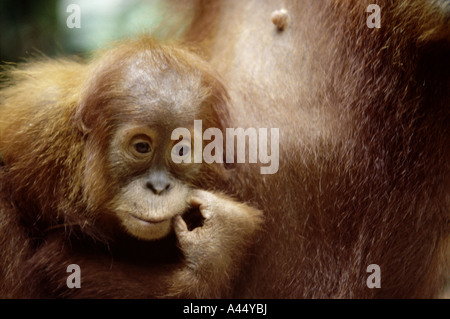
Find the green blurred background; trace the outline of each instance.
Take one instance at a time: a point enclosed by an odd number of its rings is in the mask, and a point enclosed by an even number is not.
[[[27,58],[42,53],[49,56],[78,54],[92,50],[102,46],[109,41],[142,33],[153,33],[158,37],[166,37],[164,33],[169,31],[171,22],[179,26],[180,22],[177,16],[179,12],[170,7],[167,1],[159,0],[50,0],[46,1],[26,0],[0,0],[0,63],[23,61]],[[81,28],[69,28],[66,23],[72,12],[67,12],[67,8],[71,4],[79,5],[81,16]],[[156,29],[160,23],[164,23],[164,28]]]

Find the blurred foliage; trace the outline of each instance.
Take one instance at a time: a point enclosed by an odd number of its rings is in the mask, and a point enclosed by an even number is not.
[[[2,32],[0,36],[0,63],[22,61],[28,58],[42,53],[49,56],[79,54],[98,48],[113,40],[142,33],[152,33],[156,36],[166,37],[171,24],[178,28],[185,16],[178,16],[176,11],[169,7],[168,2],[163,0],[54,0],[42,1],[22,0],[18,1],[8,0],[0,0],[0,28]],[[81,28],[69,28],[66,23],[71,13],[66,10],[71,3],[79,6],[81,11]],[[164,22],[164,28],[158,29],[158,25]],[[163,12],[168,14],[163,16]]]
[[[57,26],[57,17],[55,7],[58,0],[41,1],[25,0],[16,1],[8,0],[0,0],[0,28],[1,32],[0,39],[0,61],[18,61],[25,57],[32,55],[40,50],[50,55],[54,54],[58,48],[56,44],[58,36]]]

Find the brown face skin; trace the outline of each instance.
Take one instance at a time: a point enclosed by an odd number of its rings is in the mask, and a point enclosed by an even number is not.
[[[128,120],[121,124],[114,130],[108,149],[108,169],[112,178],[120,180],[116,187],[116,194],[107,205],[112,212],[117,215],[125,229],[132,235],[140,239],[149,240],[162,238],[170,232],[173,217],[184,213],[189,207],[188,201],[191,187],[189,183],[198,179],[200,167],[196,164],[175,164],[172,160],[172,153],[179,140],[171,140],[173,130],[180,127],[192,129],[195,117],[205,117],[211,106],[205,101],[207,88],[202,86],[202,78],[199,72],[191,74],[189,70],[176,70],[166,65],[152,65],[151,59],[155,52],[143,50],[131,58],[124,70],[118,70],[123,78],[120,85],[124,95],[132,98],[128,105],[111,101],[114,106],[126,109],[121,111]],[[137,115],[133,115],[133,110],[138,110]],[[186,72],[186,76],[178,73]],[[188,153],[186,148],[181,151]]]
[[[172,217],[184,213],[188,207],[188,196],[191,188],[179,180],[170,172],[171,151],[176,141],[166,140],[167,135],[157,133],[166,133],[160,129],[156,132],[151,130],[146,127],[130,125],[118,130],[111,143],[110,160],[113,171],[127,172],[121,176],[128,182],[120,186],[118,193],[112,200],[109,206],[118,216],[126,230],[131,234],[142,239],[157,239],[169,234]]]
[[[193,122],[179,121],[175,115],[170,112],[171,105],[179,105],[180,101],[174,100],[165,100],[156,92],[148,93],[152,99],[138,98],[139,107],[146,111],[118,127],[112,137],[109,147],[108,167],[112,175],[116,175],[121,182],[117,187],[116,194],[108,206],[119,218],[122,224],[129,233],[141,239],[158,239],[167,235],[170,230],[173,217],[187,211],[190,188],[186,183],[179,180],[177,176],[195,176],[198,170],[195,166],[174,165],[171,158],[172,149],[178,141],[171,141],[171,131],[178,127],[191,127]],[[200,105],[184,106],[192,110],[200,109]],[[139,85],[146,86],[142,81]],[[194,101],[198,104],[202,101]]]
[[[187,128],[193,137],[193,128],[194,120],[201,119],[205,127],[221,125],[215,107],[220,107],[211,95],[223,88],[213,88],[214,83],[208,82],[210,75],[200,68],[194,68],[199,60],[193,55],[180,50],[171,52],[176,58],[172,58],[160,47],[154,50],[143,48],[132,53],[123,45],[108,53],[98,64],[93,66],[94,76],[87,82],[76,117],[80,128],[87,136],[87,157],[98,158],[88,165],[86,174],[98,174],[98,170],[89,167],[103,166],[105,177],[100,179],[113,181],[111,185],[105,185],[109,190],[104,200],[99,204],[118,218],[121,224],[128,233],[142,240],[153,240],[163,238],[170,232],[173,218],[184,213],[189,207],[189,196],[193,185],[197,184],[209,168],[196,164],[175,164],[172,159],[172,152],[178,152],[177,156],[185,156],[184,152],[194,154],[188,148],[189,140],[180,153],[180,140],[172,140],[172,132],[177,128]],[[107,147],[103,147],[104,157],[97,156],[98,149],[90,146],[105,135],[103,127],[109,127]],[[112,91],[104,99],[95,94],[104,87]],[[104,105],[104,113],[97,117],[98,105]],[[120,67],[115,68],[109,59],[121,61]],[[97,192],[91,189],[88,195]],[[91,187],[99,187],[96,183]]]

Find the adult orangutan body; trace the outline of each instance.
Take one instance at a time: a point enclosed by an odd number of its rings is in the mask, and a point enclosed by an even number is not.
[[[150,262],[132,263],[129,255],[119,255],[114,272],[100,271],[83,272],[83,282],[96,282],[91,291],[83,288],[68,292],[66,287],[58,286],[57,294],[69,296],[215,296],[285,298],[356,297],[360,298],[435,297],[442,287],[449,232],[449,113],[448,102],[450,37],[447,6],[441,1],[376,1],[382,11],[381,29],[369,29],[366,23],[366,8],[372,1],[243,1],[231,0],[210,2],[200,0],[189,3],[198,9],[185,38],[200,44],[213,68],[221,75],[230,99],[227,105],[231,127],[274,127],[280,129],[280,169],[275,175],[261,175],[257,166],[236,165],[222,186],[243,201],[248,201],[264,211],[264,231],[257,234],[252,247],[244,240],[237,256],[230,254],[232,281],[226,281],[221,277],[204,291],[199,291],[201,276],[185,281],[173,276],[180,266],[163,253],[161,240],[153,248],[148,242],[135,250],[152,256]],[[58,247],[64,228],[48,233],[46,242],[26,245],[31,239],[20,228],[17,204],[6,196],[21,186],[19,181],[11,182],[8,177],[9,186],[2,194],[2,215],[10,219],[1,222],[6,233],[1,242],[4,251],[15,251],[3,258],[7,272],[2,275],[12,283],[22,280],[19,269],[30,250],[37,252],[31,261],[47,281],[64,281],[64,268],[58,275],[46,266],[51,244]],[[85,260],[91,270],[103,269],[105,261],[98,258],[94,249],[86,251],[86,247],[75,245],[56,256],[62,261]],[[381,270],[381,289],[370,289],[367,285],[367,266],[378,264]],[[270,23],[272,12],[282,8],[290,15],[279,28]],[[45,197],[39,202],[25,202],[28,213],[33,217],[34,207],[45,207]],[[151,264],[153,260],[163,260],[168,265],[176,265],[175,270]],[[82,236],[92,237],[88,225],[79,225]],[[207,180],[199,180],[197,187],[210,188],[212,183]],[[127,237],[120,244],[126,248],[136,243]],[[251,222],[242,233],[245,238],[252,233]],[[206,244],[212,237],[199,235],[196,239]],[[240,243],[239,239],[227,246],[227,252]],[[101,174],[104,167],[100,165],[91,171]],[[220,271],[202,281],[208,284]],[[16,148],[25,151],[28,144],[18,144]],[[238,267],[245,255],[246,268]],[[29,224],[46,222],[42,220],[28,220]],[[67,208],[61,200],[59,212]],[[17,294],[26,296],[27,292],[19,289]],[[22,179],[24,186],[34,182]],[[4,153],[6,169],[10,164]],[[33,163],[47,160],[37,157]],[[60,83],[73,84],[65,78]],[[126,250],[112,247],[113,252]],[[50,167],[57,163],[44,163]],[[18,252],[16,247],[26,247]]]
[[[249,199],[265,211],[265,231],[257,240],[248,272],[237,289],[239,297],[290,298],[359,298],[434,297],[442,287],[444,259],[449,255],[446,246],[449,236],[449,77],[450,29],[448,17],[450,10],[444,1],[239,1],[235,0],[207,6],[195,19],[189,38],[203,44],[211,63],[221,74],[231,97],[230,110],[232,127],[280,127],[280,168],[277,174],[265,177],[248,167],[237,165],[233,185],[243,199]],[[366,7],[375,2],[381,7],[381,29],[368,29]],[[381,270],[381,289],[367,288],[367,266],[378,264]],[[282,8],[290,14],[290,24],[281,31],[270,22],[272,12]]]

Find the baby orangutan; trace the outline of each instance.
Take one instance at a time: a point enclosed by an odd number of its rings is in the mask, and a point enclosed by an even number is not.
[[[242,266],[254,235],[261,222],[261,212],[221,194],[198,189],[225,189],[227,170],[220,164],[175,164],[172,158],[191,156],[189,143],[173,139],[172,132],[179,127],[193,131],[194,120],[202,120],[204,128],[214,127],[223,129],[227,123],[226,92],[208,65],[193,53],[175,46],[159,44],[148,38],[123,42],[114,48],[103,52],[88,65],[66,60],[53,60],[33,62],[9,71],[9,81],[0,92],[0,151],[5,161],[0,170],[0,298],[76,297],[91,298],[191,297],[227,297],[231,291],[234,277]],[[71,264],[78,264],[81,270],[81,289],[71,289],[66,286],[67,268]]]

